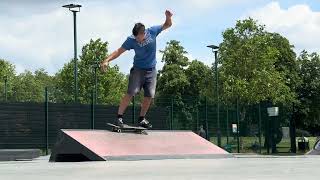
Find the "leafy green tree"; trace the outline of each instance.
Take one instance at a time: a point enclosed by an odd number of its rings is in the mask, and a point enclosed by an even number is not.
[[[100,38],[96,40],[91,40],[88,44],[84,45],[82,49],[82,53],[80,56],[78,64],[79,90],[79,99],[80,103],[91,103],[92,95],[94,91],[95,82],[94,75],[95,68],[99,63],[102,60],[108,55],[108,42],[102,42]],[[123,74],[119,72],[119,66],[115,66],[113,67],[109,67],[106,73],[101,73],[98,67],[96,72],[97,78],[97,103],[118,104],[121,97],[125,92],[126,87],[127,83],[127,77]],[[71,61],[64,66],[56,75],[56,85],[57,101],[68,102],[73,102],[74,93],[73,66],[73,62]]]
[[[54,86],[49,88],[50,100],[51,102],[62,103],[60,102],[66,103],[75,101],[74,100],[74,77],[73,73],[74,63],[72,59],[71,61],[65,64],[64,64],[63,68],[59,70],[59,72],[55,74],[54,79],[54,84],[51,85]]]
[[[160,70],[158,76],[157,91],[160,97],[167,97],[168,95],[173,96],[176,98],[180,97],[180,98],[184,95],[187,90],[187,86],[189,86],[189,82],[187,77],[185,73],[185,70],[189,64],[188,59],[186,56],[187,53],[178,41],[173,40],[168,42],[165,50],[159,52],[163,53],[162,62],[165,63],[162,70]]]
[[[46,99],[44,99],[45,87],[50,85],[53,81],[53,77],[52,77],[43,69],[38,69],[40,70],[36,70],[33,74],[31,71],[27,71],[27,70],[23,73],[22,73],[15,77],[14,82],[13,89],[12,87],[13,93],[13,98],[15,101],[22,102],[42,102]]]
[[[185,92],[185,95],[189,96],[193,96],[201,98],[201,97],[212,96],[213,90],[213,81],[214,83],[213,76],[212,72],[213,73],[210,68],[200,61],[196,60],[193,60],[185,71],[189,84],[188,83],[187,90],[189,90]]]
[[[302,82],[298,89],[298,95],[300,102],[298,106],[299,112],[298,110],[297,126],[301,128],[305,128],[311,130],[314,134],[320,126],[320,58],[319,54],[315,53],[308,54],[308,51],[303,51],[298,58],[300,66],[299,76],[302,78]]]
[[[162,63],[163,61],[165,63],[163,69],[159,71],[158,79],[157,92],[157,99],[164,99],[168,102],[170,102],[170,98],[174,98],[174,110],[175,108],[174,117],[177,124],[180,129],[188,129],[192,128],[195,123],[195,119],[193,118],[193,114],[197,111],[201,101],[201,97],[203,97],[212,94],[212,85],[213,81],[211,68],[196,60],[191,61],[186,57],[187,53],[178,41],[173,40],[168,42],[166,47],[163,51],[159,51],[164,54],[163,55]]]
[[[220,46],[219,58],[222,65],[221,68],[220,75],[223,85],[223,98],[228,101],[234,102],[237,98],[242,106],[253,104],[268,100],[274,103],[289,103],[295,101],[295,94],[286,83],[285,73],[281,71],[278,71],[275,65],[279,57],[279,52],[277,48],[273,46],[273,38],[265,31],[264,26],[257,24],[258,23],[251,18],[237,22],[235,28],[230,28],[223,32],[223,37],[224,39]],[[244,113],[245,109],[241,111]]]
[[[300,84],[301,84],[301,80],[298,74],[299,70],[299,64],[296,58],[296,54],[293,50],[294,46],[290,44],[289,40],[277,33],[268,33],[268,34],[270,41],[270,46],[271,46],[277,49],[278,53],[276,58],[275,65],[276,70],[282,74],[283,74],[286,85],[288,85],[292,91],[295,91]]]
[[[4,60],[5,59],[0,59],[0,93],[1,95],[0,100],[5,100],[5,80],[7,80],[7,97],[9,101],[11,96],[12,98],[12,92],[13,80],[15,76],[15,66],[8,61]]]

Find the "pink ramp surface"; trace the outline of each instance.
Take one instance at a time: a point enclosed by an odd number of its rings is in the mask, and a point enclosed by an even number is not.
[[[148,135],[144,135],[131,133],[118,133],[102,130],[62,130],[62,131],[93,152],[102,157],[111,159],[114,157],[146,156],[147,157],[165,156],[169,157],[193,155],[200,157],[203,155],[222,155],[221,157],[231,157],[233,156],[224,150],[190,131],[148,131]]]

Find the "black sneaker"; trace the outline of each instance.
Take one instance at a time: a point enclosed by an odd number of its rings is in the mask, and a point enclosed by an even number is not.
[[[152,124],[150,124],[149,120],[148,122],[145,118],[141,121],[140,122],[138,125],[144,128],[148,129],[152,128]]]
[[[116,121],[116,125],[117,125],[122,128],[123,128],[125,124],[123,122],[123,118],[118,118]]]

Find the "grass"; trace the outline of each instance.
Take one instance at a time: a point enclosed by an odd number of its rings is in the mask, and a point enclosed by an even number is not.
[[[257,137],[240,137],[240,153],[260,153],[259,147],[258,145],[256,150],[255,150],[251,147],[255,144],[259,145],[259,138]],[[237,139],[236,137],[232,137],[226,138],[228,137],[221,137],[221,146],[225,148],[228,144],[229,148],[230,149],[227,148],[225,149],[235,153],[237,152]],[[290,153],[290,148],[291,144],[290,142],[290,138],[283,138],[281,142],[277,145],[277,149],[279,153]],[[311,150],[313,148],[315,143],[316,143],[317,137],[307,137],[309,140],[309,146]],[[267,154],[267,151],[263,146],[265,138],[263,136],[261,139],[262,150],[261,148],[261,154]],[[210,137],[210,141],[215,144],[218,144],[217,139],[217,137]],[[296,144],[297,148],[298,148],[298,141],[299,137],[298,136],[296,140]],[[306,152],[298,152],[298,149],[297,150],[297,154],[303,154]]]

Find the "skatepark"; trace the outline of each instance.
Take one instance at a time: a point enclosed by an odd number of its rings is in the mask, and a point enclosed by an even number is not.
[[[32,159],[18,159],[15,161],[0,161],[0,175],[2,179],[21,179],[21,174],[25,180],[42,178],[51,179],[75,179],[79,180],[86,179],[197,179],[214,179],[218,178],[229,179],[234,179],[235,176],[239,179],[299,179],[305,178],[312,179],[316,177],[317,171],[316,167],[320,166],[320,156],[308,155],[292,156],[241,154],[230,154],[192,132],[180,131],[165,132],[161,131],[148,132],[150,135],[144,135],[129,133],[118,133],[100,130],[63,130],[61,135],[51,155],[47,156],[36,157]]]
[[[180,159],[129,161],[111,161],[89,162],[72,162],[48,163],[49,156],[39,158],[32,161],[18,161],[0,162],[0,173],[1,179],[8,179],[17,180],[22,178],[26,180],[45,178],[49,180],[58,179],[64,180],[71,179],[83,180],[87,179],[140,179],[144,180],[151,179],[223,179],[221,178],[230,180],[235,178],[243,180],[250,179],[279,179],[290,180],[294,179],[298,180],[304,178],[313,179],[317,177],[319,162],[319,157],[308,157],[304,156],[300,157],[257,157],[250,155],[250,157],[238,157],[223,159]]]
[[[64,1],[56,0],[44,1],[0,0],[0,180],[32,180],[37,179],[58,180],[113,179],[165,180],[208,179],[267,180],[317,179],[320,165],[320,51],[318,42],[320,29],[320,6],[316,0],[301,2],[288,0],[278,1],[265,0],[257,1],[218,1],[208,0],[186,1],[166,1],[144,0],[134,1],[72,0]]]

